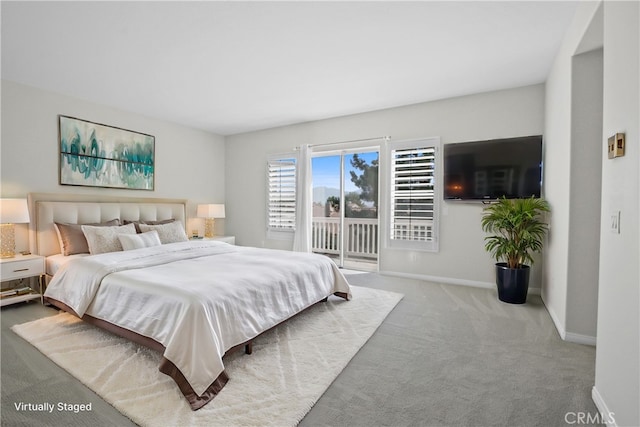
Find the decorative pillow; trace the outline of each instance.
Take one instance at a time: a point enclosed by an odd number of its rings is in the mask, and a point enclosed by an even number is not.
[[[61,253],[66,256],[83,253],[89,253],[89,248],[80,224],[54,223],[58,237]],[[119,226],[119,219],[114,219],[106,222],[86,224],[84,225],[97,226]]]
[[[155,230],[157,231],[162,244],[189,241],[181,221],[175,221],[167,224],[152,225],[144,224],[139,225],[141,231],[144,232]]]
[[[142,232],[139,227],[139,224],[157,225],[170,223],[176,221],[174,220],[176,219],[172,218],[171,219],[161,220],[143,220],[135,221],[123,220],[123,224],[125,225],[131,223],[133,223],[136,229],[137,233],[142,233]]]
[[[84,225],[81,226],[87,241],[90,253],[95,254],[118,251],[122,251],[123,249],[118,237],[119,234],[136,234],[135,227],[132,223],[127,225],[112,227],[100,227]]]
[[[151,231],[139,234],[119,234],[118,238],[122,246],[125,251],[130,250],[162,245],[157,231],[153,230]]]

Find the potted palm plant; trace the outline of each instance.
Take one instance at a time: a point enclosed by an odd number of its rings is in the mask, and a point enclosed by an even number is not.
[[[499,299],[504,302],[516,304],[526,303],[529,283],[530,267],[534,261],[532,254],[542,250],[544,238],[548,230],[547,224],[543,221],[542,214],[550,211],[550,206],[544,199],[531,197],[522,199],[510,199],[502,198],[484,209],[481,223],[483,231],[491,234],[485,238],[485,248],[496,260],[496,281]]]

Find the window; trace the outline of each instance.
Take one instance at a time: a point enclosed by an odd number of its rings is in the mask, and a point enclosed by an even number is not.
[[[273,157],[268,160],[268,188],[267,227],[269,232],[291,232],[295,230],[296,192],[296,159],[293,157]]]
[[[440,192],[437,187],[438,155],[439,139],[434,138],[426,140],[396,143],[391,146],[390,159],[391,178],[390,187],[390,218],[389,239],[392,247],[407,247],[434,251],[438,250],[438,202]]]

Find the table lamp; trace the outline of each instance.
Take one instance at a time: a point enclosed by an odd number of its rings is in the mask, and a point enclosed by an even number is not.
[[[0,258],[11,258],[15,257],[15,228],[14,224],[19,223],[30,223],[28,205],[26,199],[6,199],[4,198],[0,200],[0,233],[1,247]]]
[[[214,236],[214,218],[225,218],[225,204],[203,204],[197,206],[197,217],[205,218],[205,237],[210,238]]]

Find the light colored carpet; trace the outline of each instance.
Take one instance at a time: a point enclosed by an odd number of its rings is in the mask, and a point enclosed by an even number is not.
[[[160,354],[89,325],[65,313],[14,326],[13,330],[127,416],[138,424],[151,426],[188,425],[192,426],[273,425],[296,425],[304,416],[402,298],[402,294],[352,286],[353,300],[349,302],[332,297],[327,303],[317,305],[255,340],[252,356],[237,352],[225,360],[226,371],[231,379],[224,389],[210,404],[195,412],[191,410],[172,380],[158,371]]]

